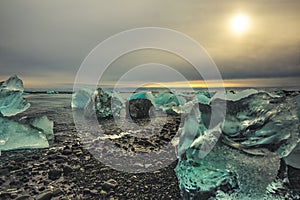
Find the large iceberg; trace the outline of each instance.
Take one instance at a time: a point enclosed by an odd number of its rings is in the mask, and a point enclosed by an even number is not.
[[[186,116],[183,127],[179,133],[180,135],[178,150],[178,156],[179,160],[175,171],[178,177],[181,192],[183,199],[196,199],[200,197],[211,197],[223,192],[230,194],[238,191],[253,198],[263,198],[266,194],[266,189],[276,178],[280,164],[280,158],[285,158],[287,163],[295,167],[299,167],[299,147],[295,148],[297,146],[299,138],[299,125],[296,101],[299,99],[292,96],[284,96],[274,95],[266,92],[254,90],[247,90],[236,94],[232,93],[226,93],[225,98],[221,98],[217,92],[209,101],[207,96],[200,94],[195,94],[195,99],[199,102],[197,111],[195,100],[188,102],[189,107],[193,107],[189,115]],[[214,125],[209,127],[211,114],[213,111],[211,105],[217,106],[226,105],[227,111],[223,120],[216,120]],[[267,175],[262,177],[261,173]]]
[[[20,120],[16,115],[23,112],[29,108],[30,104],[23,99],[22,94],[24,90],[22,80],[16,76],[12,76],[6,81],[0,83],[0,155],[1,151],[30,148],[45,148],[49,147],[48,141],[53,141],[54,137],[53,132],[53,121],[49,120],[46,116],[43,116],[34,118],[30,118],[22,117]]]

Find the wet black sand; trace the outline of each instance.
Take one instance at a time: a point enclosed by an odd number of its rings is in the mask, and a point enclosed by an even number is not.
[[[174,169],[177,164],[175,160],[170,166],[152,172],[144,173],[129,173],[117,171],[106,166],[92,156],[83,146],[78,136],[74,124],[70,104],[71,95],[29,95],[25,97],[31,104],[31,108],[20,115],[25,116],[31,116],[47,115],[50,119],[54,121],[54,126],[55,142],[51,144],[49,149],[19,150],[3,152],[0,158],[0,199],[103,199],[180,199],[178,184]]]

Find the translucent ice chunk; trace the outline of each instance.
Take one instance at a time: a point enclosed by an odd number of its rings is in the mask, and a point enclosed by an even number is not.
[[[12,150],[17,149],[38,148],[48,148],[49,144],[45,134],[44,135],[43,131],[37,129],[27,124],[22,124],[15,121],[0,117],[0,142],[1,140],[0,150]]]
[[[295,168],[296,168],[300,169],[300,145],[298,142],[298,144],[288,156],[284,158],[285,161],[287,165],[289,165]]]
[[[54,135],[53,130],[54,125],[53,121],[49,120],[47,116],[42,116],[29,120],[28,124],[29,123],[34,127],[40,130],[42,130],[48,140],[52,140],[54,139]]]
[[[206,96],[207,95],[202,94],[198,94],[194,96],[198,99],[199,103],[205,104],[209,104],[210,100],[211,99]]]
[[[15,90],[22,91],[22,93],[24,89],[22,80],[20,79],[15,75],[14,75],[10,77],[9,78],[9,79],[3,82],[0,82],[0,89]]]
[[[86,105],[93,93],[93,90],[85,88],[83,89],[81,89],[75,92],[72,97],[72,101],[71,106],[72,108],[76,108],[83,109]]]
[[[230,92],[225,95],[226,100],[231,101],[237,101],[247,97],[254,94],[256,94],[260,91],[253,89],[249,89],[236,93],[230,93]],[[217,92],[213,97],[211,100],[218,99],[216,98],[223,99],[224,95],[220,95],[220,92]]]
[[[22,96],[22,92],[15,90],[17,91],[3,89],[1,90],[0,91],[0,113],[4,116],[13,116],[26,110],[30,107],[30,104],[25,101]]]

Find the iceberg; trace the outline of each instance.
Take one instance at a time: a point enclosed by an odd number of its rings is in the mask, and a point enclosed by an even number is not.
[[[142,92],[138,92],[131,95],[128,99],[128,101],[138,99],[147,99],[151,101],[152,102],[154,102],[154,97],[151,91],[140,91]]]
[[[58,94],[59,92],[51,90],[50,91],[46,91],[46,94]]]
[[[6,81],[0,83],[0,154],[2,150],[3,151],[18,149],[35,148],[48,148],[49,146],[48,141],[53,141],[54,137],[53,130],[53,121],[50,120],[45,116],[34,118],[28,118],[24,117],[19,120],[16,115],[23,112],[29,108],[30,104],[25,101],[22,96],[24,89],[22,80],[16,76],[12,76]],[[8,117],[12,117],[15,116],[14,120]]]
[[[11,76],[9,79],[3,82],[0,82],[0,115],[7,117],[13,116],[26,110],[30,107],[30,104],[25,101],[22,96],[23,90],[24,92],[23,83],[21,79],[20,79],[16,76]]]
[[[267,93],[259,92],[248,97],[235,101],[227,101],[227,111],[224,124],[222,128],[223,134],[223,141],[231,146],[236,147],[250,154],[252,149],[259,149],[274,152],[281,158],[287,156],[297,144],[299,130],[298,129],[297,110],[295,100],[291,97],[272,97]],[[253,153],[255,155],[254,150]]]
[[[229,193],[231,193],[238,188],[237,174],[225,169],[215,167],[215,166],[210,167],[212,160],[207,159],[198,164],[191,163],[185,160],[180,160],[175,170],[176,173],[179,180],[179,185],[181,193],[182,199],[207,199],[214,195],[215,191],[219,190],[223,190]]]
[[[45,123],[48,119],[47,117],[43,117],[35,119],[33,119],[33,124],[25,124],[8,119],[0,117],[0,151],[14,150],[16,149],[39,148],[48,148],[49,146],[47,135],[49,138],[53,138],[53,133],[52,135],[48,132],[50,125]],[[34,126],[40,127],[36,129]],[[47,129],[42,129],[44,127]]]
[[[116,117],[119,117],[120,115],[121,110],[124,106],[124,101],[121,96],[117,93],[104,90],[102,88],[98,88],[89,98],[84,108],[84,114],[86,117],[90,117],[96,114],[97,118],[100,119]]]
[[[183,126],[179,132],[178,157],[179,160],[175,171],[178,178],[182,197],[185,199],[195,199],[214,196],[218,193],[224,192],[228,194],[238,192],[251,196],[254,198],[261,198],[265,195],[266,189],[276,178],[279,168],[281,158],[285,159],[287,164],[298,168],[300,163],[299,158],[299,126],[297,106],[297,99],[292,96],[284,96],[274,95],[263,91],[252,90],[248,90],[233,94],[225,94],[226,98],[220,98],[217,92],[210,100],[206,95],[200,94],[195,94],[194,100],[188,102],[179,109],[180,113],[191,113],[185,116]],[[227,112],[223,120],[217,120],[218,124],[209,125],[211,116],[213,111],[212,105],[218,107],[226,105]],[[269,176],[262,176],[258,171],[263,172]],[[194,110],[198,102],[198,110]],[[218,111],[214,108],[214,112]],[[252,174],[251,178],[248,174]]]
[[[297,106],[298,122],[299,121],[300,123],[300,94],[298,94],[295,98]]]
[[[82,89],[81,89],[75,92],[72,96],[72,98],[71,107],[77,109],[75,108],[82,109],[83,109],[87,104],[89,100],[93,93],[93,90],[85,88],[84,88]]]
[[[5,89],[0,90],[0,115],[7,117],[13,116],[23,112],[27,110],[30,106],[30,104],[25,101],[22,96],[22,92],[18,91],[14,91]]]
[[[151,91],[143,91],[132,94],[129,98],[125,99],[121,96],[118,92],[105,90],[101,88],[99,88],[94,91],[87,89],[81,89],[75,92],[72,97],[72,101],[71,105],[73,109],[84,109],[84,117],[92,117],[95,113],[98,119],[116,117],[120,117],[122,109],[126,108],[126,115],[135,118],[144,118],[149,116],[149,111],[152,106],[155,111],[159,110],[164,112],[168,114],[173,114],[177,115],[178,113],[179,106],[183,106],[186,102],[186,100],[183,96],[178,94],[174,94],[170,92],[161,92],[154,96]],[[144,104],[145,108],[142,108]]]
[[[178,109],[178,106],[182,106],[186,103],[186,99],[182,96],[177,93],[173,92],[160,92],[155,96],[154,103],[155,107],[160,110],[168,114],[175,115],[176,115],[179,113],[175,110]]]
[[[54,139],[54,131],[53,133],[54,122],[50,120],[49,120],[47,116],[39,116],[41,117],[30,118],[32,119],[24,118],[23,118],[19,121],[24,124],[29,124],[34,128],[38,130],[42,131],[43,135],[44,134],[48,141],[53,141]]]
[[[15,75],[14,75],[10,77],[9,78],[9,79],[5,81],[1,82],[0,83],[0,90],[4,89],[9,90],[15,90],[23,92],[24,90],[23,83],[24,82],[20,79]]]
[[[300,169],[300,147],[299,140],[297,145],[290,154],[286,157],[284,159],[287,165],[291,166],[295,168]]]
[[[195,96],[199,102],[200,103],[205,104],[209,104],[210,100],[210,98],[203,94],[199,94],[195,95]]]
[[[186,99],[181,95],[177,93],[168,91],[169,92],[159,92],[158,94],[154,95],[149,91],[140,91],[142,92],[135,93],[127,99],[131,102],[129,105],[132,105],[132,102],[140,102],[144,100],[148,108],[147,111],[151,107],[149,103],[153,106],[154,106],[155,110],[160,110],[167,113],[168,114],[178,114],[176,110],[178,109],[178,106],[182,106],[186,103]],[[140,113],[139,116],[144,116],[144,115]],[[138,100],[136,101],[131,101],[133,100]]]

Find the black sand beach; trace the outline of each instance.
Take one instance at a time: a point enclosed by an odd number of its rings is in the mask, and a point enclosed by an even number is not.
[[[18,150],[6,152],[2,152],[0,166],[0,199],[38,199],[42,200],[49,199],[180,199],[179,189],[177,180],[174,169],[176,165],[176,161],[166,168],[147,173],[128,173],[118,171],[104,165],[93,157],[82,145],[78,136],[74,125],[72,113],[70,105],[71,95],[45,95],[40,94],[26,96],[27,101],[31,103],[31,108],[20,115],[31,116],[47,115],[50,119],[54,121],[54,131],[55,139],[53,144],[51,144],[49,149],[23,150]]]

